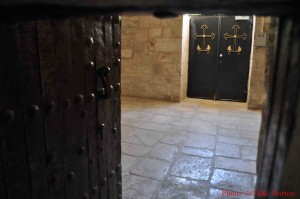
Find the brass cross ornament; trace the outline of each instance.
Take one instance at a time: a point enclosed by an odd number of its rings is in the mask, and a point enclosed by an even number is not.
[[[229,39],[233,39],[233,48],[232,45],[229,45],[227,49],[228,53],[229,56],[232,53],[237,53],[237,55],[241,55],[240,54],[242,50],[243,49],[239,46],[237,46],[237,39],[241,39],[245,40],[247,39],[247,35],[248,34],[244,33],[240,35],[237,34],[239,28],[240,30],[240,26],[236,25],[232,26],[233,31],[233,35],[231,35],[227,33],[224,34],[224,38],[225,40]]]
[[[202,35],[197,35],[199,34],[195,33],[194,36],[195,41],[197,38],[202,38],[202,41],[201,48],[198,44],[197,46],[197,50],[199,55],[201,52],[207,52],[205,53],[210,54],[211,47],[209,46],[211,45],[207,45],[206,47],[206,38],[211,38],[209,39],[214,40],[215,36],[215,34],[214,33],[208,34],[206,34],[206,29],[207,31],[208,27],[207,25],[202,25],[201,27],[202,31]]]

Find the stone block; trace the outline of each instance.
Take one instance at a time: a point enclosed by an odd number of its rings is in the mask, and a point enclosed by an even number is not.
[[[181,38],[156,38],[155,41],[155,49],[156,51],[165,52],[180,52],[181,50]]]
[[[230,170],[235,171],[252,173],[256,174],[256,162],[254,161],[238,159],[223,157],[216,157],[215,162],[215,167],[218,168]]]
[[[256,161],[257,153],[257,148],[249,147],[242,147],[241,152],[241,158],[244,159]]]
[[[211,169],[211,165],[212,161],[210,158],[206,158],[196,157],[192,156],[180,155],[175,162],[173,166],[170,171],[170,174],[173,176],[189,178],[195,180],[208,180]]]
[[[159,53],[157,61],[160,62],[164,62],[162,63],[168,62],[172,62],[172,55],[173,57],[172,53],[162,52],[163,53]]]
[[[168,27],[164,27],[163,29],[163,33],[162,36],[165,37],[172,37],[172,28]]]
[[[213,157],[213,151],[208,149],[204,149],[189,147],[183,147],[182,149],[182,153],[188,155],[196,156],[205,157]]]
[[[173,27],[172,30],[172,37],[177,38],[182,38],[182,29],[179,25],[179,27]]]
[[[133,169],[131,172],[133,174],[150,178],[152,179],[161,180],[165,177],[168,171],[170,164],[170,163],[160,160],[147,158],[143,158]]]
[[[161,37],[162,33],[162,28],[150,28],[149,31],[148,35],[150,39],[151,38]]]
[[[217,143],[216,150],[216,155],[224,156],[229,157],[240,158],[240,147],[237,145],[228,144],[224,143]]]
[[[138,41],[134,43],[134,52],[138,52],[137,53],[141,52],[145,52],[147,47],[147,42]]]
[[[122,29],[126,27],[137,27],[140,21],[140,17],[134,16],[122,16]]]
[[[160,189],[158,193],[158,198],[156,199],[164,199],[171,198],[175,199],[175,198],[179,199],[179,198],[183,199],[183,198],[187,199],[206,198],[206,184],[203,182],[201,182],[185,178],[175,177],[170,176],[164,180],[160,187]]]
[[[139,27],[142,28],[148,28],[157,27],[161,27],[161,20],[152,16],[142,16],[140,19]]]
[[[135,33],[134,37],[135,41],[147,41],[148,39],[148,29],[140,29]]]
[[[125,154],[133,156],[143,156],[151,150],[151,148],[147,146],[139,145],[128,143],[123,142],[122,145],[122,153]]]
[[[127,179],[126,183],[123,183],[123,188],[122,193],[123,191],[123,197],[121,198],[128,199],[134,199],[132,198],[145,199],[154,198],[155,196],[156,190],[159,184],[159,181],[143,177],[134,175],[130,175],[132,176],[128,179]]]
[[[159,159],[168,161],[172,161],[176,154],[178,150],[178,147],[166,144],[161,143],[157,143],[152,149],[150,152],[149,157]]]
[[[249,191],[253,191],[253,189],[251,181],[251,174],[242,173],[224,170],[219,169],[215,169],[217,170],[214,170],[213,175],[211,180],[211,184],[215,187],[222,189],[234,191],[243,192]]]
[[[122,49],[121,52],[121,57],[124,58],[132,58],[133,56],[133,50],[131,49]]]

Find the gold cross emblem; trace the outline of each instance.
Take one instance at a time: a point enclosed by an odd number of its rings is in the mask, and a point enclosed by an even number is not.
[[[195,33],[194,36],[195,41],[197,38],[202,38],[202,43],[201,48],[198,44],[197,46],[197,50],[199,55],[201,52],[207,52],[207,54],[209,54],[211,49],[210,45],[205,46],[207,45],[205,44],[206,38],[210,38],[212,41],[215,37],[215,34],[213,33],[207,35],[206,32],[206,31],[208,28],[208,26],[206,25],[202,25],[201,27],[203,34],[201,35],[197,35],[199,34]]]
[[[236,44],[237,39],[241,39],[245,40],[247,39],[247,35],[248,34],[244,33],[240,35],[238,35],[238,29],[239,29],[241,28],[237,25],[234,25],[232,28],[234,31],[233,35],[230,35],[227,33],[224,34],[224,38],[225,40],[229,39],[233,39],[233,49],[231,45],[229,45],[227,49],[229,56],[232,53],[237,53],[237,55],[241,55],[240,54],[242,50],[242,48]]]

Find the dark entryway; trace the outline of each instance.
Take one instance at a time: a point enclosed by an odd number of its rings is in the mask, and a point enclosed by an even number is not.
[[[226,16],[198,16],[196,17],[191,17],[190,26],[190,38],[189,61],[188,97],[197,98],[201,98],[219,100],[229,100],[245,102],[247,99],[247,87],[249,68],[249,64],[251,48],[252,32],[252,17]]]

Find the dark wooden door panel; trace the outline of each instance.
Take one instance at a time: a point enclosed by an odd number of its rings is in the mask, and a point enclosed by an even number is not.
[[[121,194],[121,181],[120,148],[120,62],[120,25],[119,16],[92,16],[86,17],[51,19],[5,23],[0,23],[1,49],[0,56],[1,60],[0,79],[2,91],[7,94],[0,97],[0,133],[1,139],[0,146],[0,187],[0,197],[4,199],[44,199],[49,199],[116,198]],[[109,75],[103,79],[101,75],[101,68],[109,69]]]
[[[87,47],[89,48],[85,48],[85,96],[87,96],[86,102],[87,118],[87,141],[88,145],[89,171],[89,183],[91,192],[90,199],[96,199],[100,198],[99,189],[99,170],[97,158],[99,153],[98,149],[99,143],[99,139],[97,129],[97,125],[98,115],[96,99],[97,83],[97,77],[95,74],[96,69],[95,66],[95,48],[91,48]],[[85,34],[90,38],[95,38],[95,27],[96,23],[100,23],[93,17],[91,17],[85,20]],[[96,40],[94,44],[96,46]]]
[[[64,184],[64,139],[62,117],[61,112],[57,105],[59,104],[61,99],[60,92],[61,81],[60,80],[59,65],[57,64],[56,51],[56,34],[54,21],[50,20],[43,20],[38,22],[39,60],[41,75],[41,82],[44,111],[45,111],[44,118],[44,128],[46,140],[46,144],[45,149],[48,155],[48,159],[49,161],[47,165],[48,170],[49,192],[49,198],[57,198],[61,199],[65,197],[63,189],[65,189]]]
[[[190,49],[189,54],[188,87],[188,97],[203,98],[213,99],[214,98],[216,79],[217,69],[218,39],[218,17],[192,17],[190,23]]]
[[[189,63],[188,90],[188,97],[212,99],[240,101],[245,102],[247,99],[247,88],[251,47],[252,31],[252,17],[246,20],[236,20],[236,17],[232,16],[201,16],[199,17],[192,17],[190,23],[190,40]]]
[[[46,144],[45,139],[43,120],[44,116],[45,116],[42,110],[44,106],[42,102],[42,93],[40,85],[36,83],[40,81],[40,73],[38,56],[38,50],[36,42],[38,37],[37,32],[37,22],[32,21],[24,24],[20,23],[17,27],[16,34],[16,41],[18,52],[21,56],[19,56],[19,73],[23,74],[22,84],[23,86],[22,90],[23,94],[22,94],[24,102],[23,106],[24,116],[24,125],[26,136],[26,142],[31,180],[32,199],[37,199],[45,197],[48,189],[46,164],[47,158],[46,150],[36,150],[39,149],[43,149]]]
[[[247,98],[247,88],[249,68],[251,47],[252,35],[252,18],[249,17],[249,20],[235,20],[235,17],[230,16],[221,17],[220,47],[220,53],[222,56],[219,60],[219,65],[218,82],[216,92],[216,98],[223,100],[230,100],[246,102]],[[236,38],[233,36],[236,35]]]
[[[26,109],[23,98],[26,93],[23,89],[24,78],[24,74],[20,73],[20,66],[18,60],[18,53],[15,39],[16,33],[16,24],[12,23],[0,23],[0,40],[1,44],[0,55],[0,86],[1,90],[0,105],[0,116],[1,156],[1,160],[3,167],[1,177],[4,176],[4,189],[0,189],[1,190],[5,191],[5,193],[0,193],[0,196],[4,195],[8,198],[32,198],[30,174],[26,143],[26,138],[24,118],[24,109]]]
[[[97,100],[98,112],[98,124],[97,128],[98,136],[98,153],[100,154],[98,157],[99,176],[100,186],[99,190],[100,192],[100,198],[108,198],[107,169],[108,171],[107,162],[107,132],[106,109],[106,100],[101,99],[100,96],[101,89],[103,88],[102,82],[98,74],[97,79],[97,96],[98,102]],[[105,18],[103,16],[95,18],[98,22],[95,23],[95,62],[96,70],[99,71],[103,67],[105,67],[106,59],[104,33],[105,35]]]

